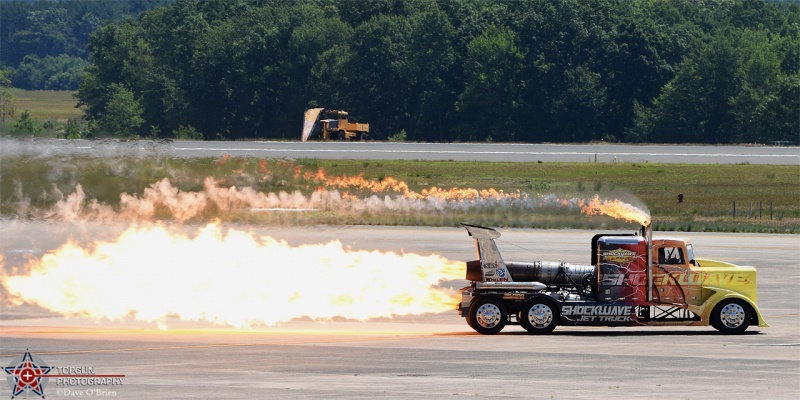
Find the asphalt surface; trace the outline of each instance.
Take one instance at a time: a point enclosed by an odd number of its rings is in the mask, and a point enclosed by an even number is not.
[[[364,321],[299,321],[242,331],[197,322],[177,323],[164,333],[151,324],[132,321],[116,323],[61,317],[29,305],[0,305],[0,362],[4,367],[27,350],[53,366],[92,367],[95,374],[125,375],[122,386],[57,385],[53,378],[45,390],[46,398],[338,398],[442,398],[447,397],[584,399],[588,398],[795,399],[800,395],[800,243],[796,235],[698,233],[657,235],[690,237],[697,256],[758,267],[759,307],[771,328],[750,328],[745,335],[725,336],[708,327],[676,328],[558,328],[549,336],[530,336],[519,327],[509,327],[497,336],[482,336],[473,332],[455,312]],[[291,244],[326,242],[335,238],[355,249],[435,253],[454,260],[474,259],[474,244],[462,228],[341,227],[257,227],[257,233],[285,239]],[[0,250],[5,256],[6,274],[29,255],[40,256],[71,237],[78,242],[113,237],[123,228],[106,224],[0,223]],[[582,264],[588,263],[591,231],[501,230],[500,250],[508,261],[560,260]],[[0,394],[11,395],[9,388],[0,382]],[[466,281],[448,282],[458,288]]]
[[[610,144],[527,144],[422,143],[362,142],[276,142],[264,141],[240,142],[172,141],[166,142],[100,140],[96,141],[47,139],[41,140],[18,140],[0,139],[0,154],[33,153],[50,155],[67,153],[100,156],[160,154],[181,157],[218,157],[225,153],[237,156],[245,155],[266,158],[301,158],[379,160],[440,160],[502,162],[635,162],[697,164],[735,164],[742,163],[757,164],[800,165],[800,147],[759,146],[638,145]]]

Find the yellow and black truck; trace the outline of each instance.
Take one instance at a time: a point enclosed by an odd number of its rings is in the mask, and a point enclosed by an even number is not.
[[[466,262],[466,279],[472,283],[461,291],[462,299],[457,308],[470,327],[482,334],[496,334],[507,324],[519,324],[532,334],[547,334],[557,326],[712,326],[724,334],[741,334],[750,326],[768,327],[757,306],[755,268],[695,257],[692,243],[685,239],[669,238],[653,239],[651,225],[643,226],[638,234],[597,234],[591,242],[591,265],[576,265],[558,261],[513,262],[503,260],[494,239],[500,238],[500,233],[491,228],[462,224],[475,240],[479,260]]]

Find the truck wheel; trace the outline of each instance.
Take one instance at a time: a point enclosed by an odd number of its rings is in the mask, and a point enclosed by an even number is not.
[[[345,132],[340,130],[340,131],[337,132],[337,140],[345,140],[346,137]]]
[[[711,325],[724,334],[741,334],[748,328],[752,317],[750,307],[744,301],[737,299],[728,299],[720,302],[713,310],[711,316]]]
[[[366,132],[362,132],[364,133],[361,133],[360,138],[361,141],[367,141],[368,139],[368,134]]]
[[[468,323],[476,332],[489,335],[498,333],[504,328],[507,318],[507,310],[500,300],[489,297],[477,299],[471,306],[469,310]]]
[[[552,332],[558,324],[559,319],[558,308],[552,302],[542,299],[534,298],[527,303],[523,310],[520,322],[523,328],[533,334],[546,334]]]

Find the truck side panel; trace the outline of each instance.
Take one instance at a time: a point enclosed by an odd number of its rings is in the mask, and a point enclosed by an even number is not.
[[[598,242],[597,249],[598,253],[597,258],[599,264],[598,285],[598,300],[614,302],[619,301],[625,301],[635,305],[647,302],[647,281],[646,277],[647,265],[646,254],[647,244],[642,237],[631,237],[614,237],[609,239],[601,238]]]

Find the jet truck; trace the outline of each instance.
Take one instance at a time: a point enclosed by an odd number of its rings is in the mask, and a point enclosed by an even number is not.
[[[471,328],[482,334],[497,334],[508,324],[518,324],[532,334],[547,334],[559,326],[712,326],[724,334],[741,334],[751,325],[768,327],[757,307],[756,268],[695,257],[693,245],[688,240],[672,238],[653,239],[651,225],[643,226],[638,232],[629,234],[597,234],[591,241],[591,266],[548,261],[518,262],[503,260],[495,241],[501,233],[491,228],[462,224],[476,243],[478,260],[466,262],[466,279],[472,283],[461,291],[461,301],[456,308]]]

